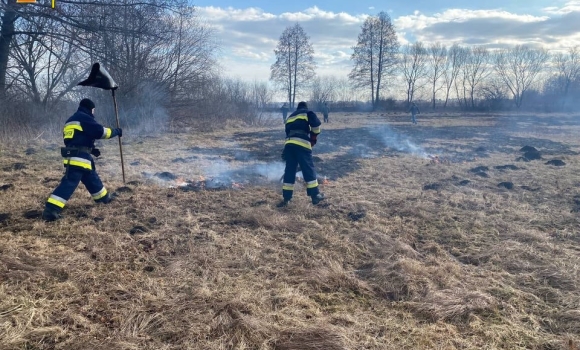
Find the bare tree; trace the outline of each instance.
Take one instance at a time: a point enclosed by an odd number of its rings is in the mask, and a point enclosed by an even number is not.
[[[495,70],[507,86],[512,94],[516,107],[520,108],[522,104],[524,94],[532,85],[540,73],[544,68],[549,56],[546,50],[542,49],[533,49],[523,45],[519,45],[512,48],[498,52],[495,57]]]
[[[49,18],[41,18],[36,22],[22,22],[23,26],[16,29],[28,34],[23,34],[15,37],[15,42],[10,56],[15,65],[7,72],[7,76],[11,78],[11,87],[20,94],[27,97],[35,107],[41,107],[45,110],[49,107],[49,103],[57,103],[76,85],[84,71],[78,69],[82,56],[76,50],[71,41],[70,36],[78,35],[78,30],[74,28],[77,32],[60,37],[52,36],[45,37],[37,33],[49,30],[56,31],[60,28],[54,25],[54,21]]]
[[[0,98],[6,95],[9,58],[16,45],[15,37],[22,35],[36,35],[40,38],[51,38],[65,39],[76,48],[77,53],[83,52],[92,59],[101,59],[106,64],[120,59],[118,54],[121,49],[128,51],[140,48],[139,45],[146,45],[152,41],[170,43],[165,34],[173,31],[167,29],[167,17],[183,8],[188,7],[185,0],[112,0],[96,1],[58,0],[58,10],[51,9],[49,3],[19,4],[14,0],[0,0]],[[26,26],[21,22],[34,24],[48,18],[52,26],[38,30],[30,31],[19,29]],[[126,69],[131,66],[140,67],[137,52],[133,52],[137,61],[127,62]],[[118,33],[128,40],[120,42],[114,39],[119,38]],[[134,73],[132,68],[127,74]],[[163,26],[166,30],[158,30]]]
[[[402,53],[402,57],[400,61],[401,69],[406,84],[407,94],[407,103],[411,103],[417,90],[419,89],[417,82],[421,79],[427,77],[427,66],[428,58],[427,51],[421,42],[416,42],[416,43],[405,46]]]
[[[314,78],[311,85],[309,102],[310,101],[314,102],[313,107],[320,108],[324,102],[330,101],[334,100],[336,95],[336,91],[338,84],[336,77],[332,76],[320,76],[315,78]]]
[[[371,93],[371,101],[374,108],[378,105],[381,89],[385,83],[387,77],[393,74],[396,67],[399,44],[394,27],[388,14],[384,12],[380,12],[377,16],[371,16],[366,19],[362,26],[358,39],[357,45],[353,47],[353,53],[350,59],[354,61],[354,66],[349,76],[356,86],[369,89]]]
[[[580,77],[580,46],[576,46],[569,49],[567,53],[557,53],[554,58],[556,71],[556,81],[562,101],[562,108],[565,108],[571,84]]]
[[[455,44],[448,49],[447,58],[445,66],[443,75],[445,88],[445,97],[444,108],[446,108],[448,103],[451,90],[451,88],[455,85],[457,78],[461,72],[462,67],[465,61],[466,54],[466,50],[462,47],[457,44]]]
[[[478,87],[491,72],[489,65],[489,51],[483,47],[467,48],[465,54],[465,61],[462,67],[462,81],[464,106],[467,107],[469,102],[473,110],[475,107],[475,96]]]
[[[437,92],[443,88],[443,85],[439,83],[440,79],[444,75],[447,62],[447,48],[439,43],[436,43],[428,47],[429,59],[429,68],[430,66],[429,79],[431,84],[432,96],[432,108],[435,109],[436,105],[436,96]]]
[[[280,38],[277,47],[274,51],[276,56],[276,61],[271,67],[271,74],[270,79],[279,84],[286,93],[292,109],[295,102],[296,94],[304,89],[310,79],[315,76],[314,50],[306,33],[300,24],[296,24],[285,29]]]

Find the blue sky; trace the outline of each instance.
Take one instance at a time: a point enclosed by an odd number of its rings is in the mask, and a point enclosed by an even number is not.
[[[342,11],[353,14],[361,14],[377,12],[381,10],[386,11],[395,16],[409,14],[416,10],[428,13],[453,8],[477,9],[486,8],[500,8],[509,11],[537,14],[545,7],[562,5],[567,1],[563,0],[481,0],[477,1],[453,0],[423,0],[399,1],[339,0],[312,1],[304,0],[283,1],[269,0],[248,0],[244,1],[236,0],[194,0],[193,5],[198,6],[231,7],[236,8],[258,7],[268,12],[277,13],[299,11],[313,6],[337,12]]]
[[[564,50],[580,44],[580,0],[479,0],[410,0],[406,1],[336,0],[315,1],[293,0],[288,1],[266,0],[237,1],[233,0],[192,0],[203,22],[214,28],[216,39],[222,48],[219,60],[226,74],[248,80],[268,80],[270,67],[275,60],[273,52],[280,35],[286,27],[299,22],[310,37],[315,53],[318,74],[345,77],[351,68],[350,57],[362,24],[367,16],[383,11],[388,12],[395,26],[400,43],[404,45],[419,40],[428,45],[437,42],[447,45],[457,43],[470,46],[478,45],[493,49],[508,47],[519,44],[542,47],[552,51]]]

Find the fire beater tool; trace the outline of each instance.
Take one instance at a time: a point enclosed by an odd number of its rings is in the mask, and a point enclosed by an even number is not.
[[[113,101],[116,119],[117,128],[120,128],[120,124],[119,120],[117,103],[115,93],[119,86],[116,83],[104,67],[102,67],[98,62],[93,64],[88,78],[78,83],[78,85],[98,88],[106,90],[111,90],[112,94]],[[123,183],[125,183],[125,173],[123,156],[122,145],[121,137],[118,138],[122,171]]]

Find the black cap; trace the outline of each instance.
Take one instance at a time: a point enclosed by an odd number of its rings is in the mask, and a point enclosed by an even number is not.
[[[298,103],[297,109],[307,109],[308,107],[307,108],[307,103],[303,101],[302,101]]]
[[[87,98],[85,98],[81,100],[79,105],[80,107],[84,107],[90,110],[91,110],[96,107],[93,101]]]

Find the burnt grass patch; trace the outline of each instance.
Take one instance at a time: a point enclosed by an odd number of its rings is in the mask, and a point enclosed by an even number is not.
[[[551,160],[550,160],[545,163],[546,165],[550,165],[559,167],[561,166],[565,166],[566,164],[565,162],[559,159],[553,159]]]
[[[368,119],[365,115],[353,121],[347,115],[335,117],[314,149],[317,171],[331,180],[320,188],[327,196],[323,206],[312,206],[303,183],[297,183],[293,204],[281,211],[275,205],[281,200],[280,185],[260,179],[236,189],[229,187],[214,191],[184,191],[140,178],[141,169],[129,168],[127,185],[121,181],[117,163],[103,161],[103,179],[108,189],[131,186],[132,193],[122,194],[108,205],[95,205],[81,186],[66,206],[64,219],[51,224],[21,215],[32,209],[38,215],[55,182],[42,180],[61,178],[63,169],[35,154],[25,157],[39,165],[22,172],[0,172],[0,183],[12,183],[14,187],[0,195],[11,197],[0,213],[0,319],[0,335],[0,348],[13,349],[266,349],[421,349],[425,348],[474,349],[573,349],[579,345],[577,304],[580,287],[577,227],[580,198],[576,191],[579,166],[571,149],[579,147],[577,138],[557,135],[558,142],[516,137],[533,129],[515,122],[493,117],[494,126],[481,125],[482,117],[446,118],[426,115],[414,129],[406,122],[389,126],[420,147],[426,141],[434,146],[424,151],[451,159],[450,164],[429,164],[429,159],[384,146],[369,126],[361,127],[359,121]],[[279,161],[282,130],[237,130],[240,152],[226,151],[226,157]],[[516,171],[494,168],[510,162],[523,145],[534,145],[551,159],[566,154],[567,166],[557,168],[533,161]],[[171,142],[144,139],[144,147],[155,151],[142,156],[143,166],[162,160],[161,169],[150,169],[150,176],[164,170],[181,176],[180,163],[170,163]],[[222,130],[218,134],[203,135],[203,142],[183,137],[187,145],[220,149],[209,139],[234,138],[232,131]],[[529,188],[528,192],[498,190],[496,183],[506,180]],[[475,165],[488,167],[489,178],[479,178],[470,171]],[[485,147],[486,157],[471,162],[476,147]],[[0,170],[23,159],[0,159]],[[443,190],[423,190],[423,185],[442,184]],[[24,147],[9,153],[24,157]],[[270,140],[257,138],[262,133],[273,136]],[[127,146],[128,159],[137,159]]]

